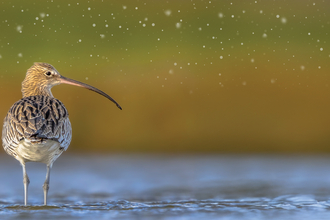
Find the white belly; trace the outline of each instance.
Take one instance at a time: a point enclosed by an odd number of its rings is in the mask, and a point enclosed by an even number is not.
[[[17,146],[16,150],[17,154],[18,155],[16,159],[20,161],[27,162],[41,162],[47,164],[51,164],[61,155],[64,150],[60,145],[59,142],[51,140],[45,140],[41,143],[32,143],[24,140],[24,139],[19,142],[18,148]]]

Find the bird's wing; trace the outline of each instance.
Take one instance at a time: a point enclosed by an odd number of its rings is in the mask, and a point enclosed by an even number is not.
[[[15,149],[21,140],[25,139],[26,141],[37,142],[47,139],[58,141],[62,147],[66,150],[70,144],[72,135],[71,126],[68,116],[68,113],[64,105],[58,100],[52,97],[40,96],[30,96],[22,99],[15,103],[10,109],[4,121],[2,133],[2,143],[4,148],[8,154],[15,155]]]

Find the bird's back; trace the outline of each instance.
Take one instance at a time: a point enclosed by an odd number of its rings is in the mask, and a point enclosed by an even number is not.
[[[62,102],[52,97],[46,96],[38,95],[23,98],[14,104],[10,109],[4,120],[2,135],[2,143],[5,150],[8,154],[16,158],[18,153],[17,151],[20,141],[24,140],[29,143],[42,143],[43,141],[50,140],[58,142],[63,150],[67,149],[71,141],[72,136],[71,125],[68,116],[68,112]]]

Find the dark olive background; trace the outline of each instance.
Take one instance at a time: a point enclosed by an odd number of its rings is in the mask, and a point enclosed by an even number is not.
[[[330,25],[329,18],[330,2],[301,0],[285,1],[252,0],[238,1],[173,1],[100,1],[67,1],[61,0],[41,1],[13,1],[0,2],[0,115],[3,119],[11,105],[21,98],[20,86],[27,69],[35,62],[46,62],[51,64],[63,75],[97,87],[110,95],[123,107],[122,111],[103,97],[84,89],[67,85],[61,85],[53,88],[52,93],[65,104],[69,112],[73,128],[73,139],[69,152],[229,152],[330,152],[329,63],[330,59],[329,36]]]

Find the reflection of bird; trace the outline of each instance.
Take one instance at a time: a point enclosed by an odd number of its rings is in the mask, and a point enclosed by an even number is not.
[[[28,69],[26,76],[22,84],[22,90],[23,98],[13,105],[5,118],[2,133],[2,143],[5,151],[16,159],[21,163],[23,170],[24,196],[24,204],[27,205],[28,188],[29,180],[25,166],[25,162],[41,162],[47,164],[47,170],[46,179],[43,186],[44,196],[44,204],[47,205],[47,195],[49,187],[50,170],[55,160],[68,148],[71,141],[72,134],[72,130],[67,111],[64,105],[52,95],[51,90],[52,87],[61,83],[69,84],[86,88],[104,96],[116,104],[119,109],[122,109],[117,102],[105,93],[89,85],[61,76],[52,65],[45,63],[35,63],[32,67]]]

